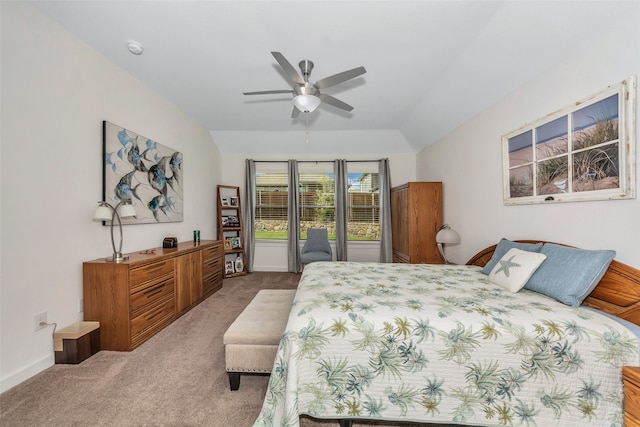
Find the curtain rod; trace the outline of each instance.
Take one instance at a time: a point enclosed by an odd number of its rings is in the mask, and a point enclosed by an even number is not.
[[[289,161],[285,160],[281,161],[275,160],[254,160],[255,163],[286,163]],[[314,161],[312,160],[306,160],[301,161],[296,161],[299,163],[332,163],[335,161],[333,160]],[[379,159],[377,160],[345,160],[348,162],[378,162],[384,159]]]

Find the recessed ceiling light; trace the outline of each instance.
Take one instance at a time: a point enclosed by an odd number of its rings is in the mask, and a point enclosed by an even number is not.
[[[128,41],[127,43],[127,47],[129,51],[133,54],[137,55],[141,55],[144,51],[144,47],[138,42],[134,41]]]

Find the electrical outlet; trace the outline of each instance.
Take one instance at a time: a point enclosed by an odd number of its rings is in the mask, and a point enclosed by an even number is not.
[[[44,328],[47,326],[47,312],[43,312],[38,314],[34,315],[34,332]]]
[[[84,303],[83,299],[81,299],[83,298],[79,299],[78,310],[79,313],[83,313]]]

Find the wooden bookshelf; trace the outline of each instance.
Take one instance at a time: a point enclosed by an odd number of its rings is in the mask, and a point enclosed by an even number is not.
[[[243,275],[247,274],[245,263],[245,251],[242,213],[239,187],[235,186],[217,185],[217,222],[218,239],[223,242],[224,258],[224,277],[226,278]]]

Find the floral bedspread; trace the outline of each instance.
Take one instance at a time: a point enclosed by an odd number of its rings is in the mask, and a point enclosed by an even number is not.
[[[299,426],[299,413],[318,418],[370,419],[494,426],[623,426],[623,396],[621,365],[640,365],[639,340],[632,332],[613,320],[591,310],[569,307],[529,290],[512,293],[492,284],[474,266],[420,265],[336,262],[311,264],[305,267],[274,365],[261,413],[254,426]]]

